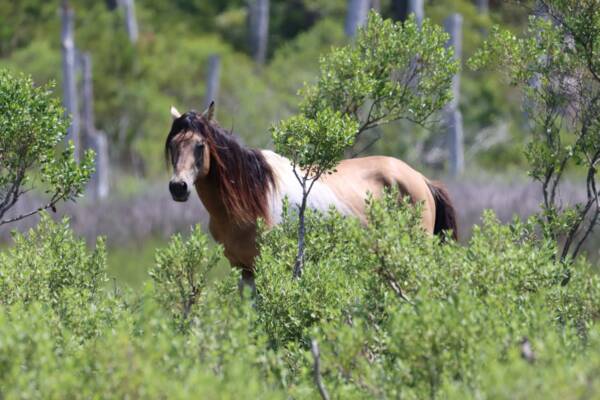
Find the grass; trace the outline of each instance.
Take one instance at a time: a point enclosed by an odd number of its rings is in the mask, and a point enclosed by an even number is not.
[[[149,271],[153,267],[155,260],[155,253],[157,249],[168,246],[168,241],[160,238],[152,238],[141,242],[133,243],[123,246],[110,246],[107,250],[107,254],[108,274],[111,280],[111,286],[115,281],[118,287],[128,287],[133,290],[140,289],[149,278],[150,280]],[[219,264],[209,275],[209,282],[213,282],[218,280],[226,275],[230,268],[228,261],[224,257]]]
[[[123,247],[109,247],[107,250],[107,255],[108,273],[111,279],[115,279],[119,286],[127,286],[133,289],[142,287],[144,282],[149,278],[148,272],[154,264],[155,251],[157,248],[167,246],[167,241],[160,239],[150,239],[145,241],[137,243],[133,243]]]

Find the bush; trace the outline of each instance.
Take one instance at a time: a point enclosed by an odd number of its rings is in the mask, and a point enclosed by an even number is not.
[[[338,217],[312,219],[308,247],[317,254],[305,267],[306,274],[298,283],[289,279],[294,245],[281,245],[292,238],[283,239],[284,227],[268,233],[257,267],[257,313],[274,347],[298,350],[298,344],[306,348],[309,338],[317,338],[321,345],[326,385],[341,397],[404,397],[412,398],[435,397],[458,385],[462,392],[475,396],[481,389],[479,385],[481,373],[492,362],[500,369],[527,362],[519,357],[519,349],[526,340],[535,350],[537,358],[556,367],[564,359],[580,352],[589,333],[589,328],[599,316],[600,307],[591,299],[600,293],[600,281],[588,267],[581,264],[576,283],[562,286],[564,267],[553,261],[554,244],[536,238],[533,220],[503,226],[489,213],[466,247],[455,244],[440,245],[438,238],[428,238],[420,228],[417,208],[396,206],[396,195],[392,194],[383,201],[370,204],[369,224],[366,230]],[[329,227],[329,223],[341,228],[339,236]]]
[[[6,397],[84,398],[110,396],[122,397],[217,398],[316,398],[317,392],[309,343],[314,339],[320,348],[321,380],[333,398],[470,398],[493,397],[508,398],[597,396],[600,390],[595,379],[600,361],[599,299],[600,280],[591,267],[581,260],[563,287],[564,265],[553,261],[555,243],[538,237],[532,220],[503,226],[490,213],[465,247],[452,243],[442,244],[421,231],[417,208],[398,205],[396,193],[369,202],[369,226],[333,213],[307,215],[307,254],[304,273],[297,281],[290,277],[295,255],[297,218],[286,212],[284,223],[260,235],[261,254],[257,262],[257,292],[254,299],[240,298],[236,271],[217,284],[207,284],[207,273],[220,258],[220,248],[211,248],[205,236],[196,228],[186,240],[177,235],[166,249],[158,250],[151,281],[141,293],[116,292],[106,283],[104,250],[101,240],[92,252],[73,235],[66,222],[56,223],[44,216],[39,227],[25,235],[15,235],[15,246],[0,253],[0,392]],[[181,310],[190,288],[190,275],[199,293],[185,320]]]
[[[221,247],[209,249],[207,237],[201,231],[197,225],[192,231],[190,238],[184,243],[180,235],[175,235],[167,249],[156,253],[156,267],[149,273],[157,288],[157,301],[172,311],[177,320],[186,321],[204,293],[206,286],[207,275],[220,259],[221,253]]]
[[[112,323],[119,315],[118,303],[106,291],[107,282],[106,267],[106,253],[103,240],[99,238],[93,251],[88,251],[85,240],[76,238],[70,229],[67,220],[57,223],[53,222],[47,214],[43,214],[38,227],[29,231],[27,235],[14,233],[14,246],[0,254],[0,306],[8,308],[19,305],[25,309],[42,305],[48,309],[49,318],[55,326],[52,330],[60,334],[62,327],[67,327],[83,339],[100,336],[106,324]]]
[[[14,76],[4,69],[0,69],[0,226],[22,219],[46,209],[53,209],[60,201],[73,200],[81,195],[93,170],[93,151],[86,151],[81,163],[76,162],[78,157],[71,142],[61,152],[61,143],[66,134],[67,124],[58,100],[52,96],[52,84],[36,88],[31,78],[23,75]],[[13,216],[6,215],[25,193],[35,186],[42,186],[48,195],[47,203],[21,215]]]

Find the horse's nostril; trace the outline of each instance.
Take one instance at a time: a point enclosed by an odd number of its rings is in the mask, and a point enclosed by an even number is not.
[[[172,195],[177,198],[182,198],[188,195],[188,190],[186,182],[181,181],[177,182],[178,181],[173,181],[169,183],[169,189]]]

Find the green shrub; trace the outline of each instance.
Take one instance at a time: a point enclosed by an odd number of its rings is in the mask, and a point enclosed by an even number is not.
[[[263,236],[261,255],[257,263],[257,312],[272,346],[296,355],[290,357],[305,368],[293,364],[297,382],[310,382],[312,372],[306,354],[309,340],[314,337],[321,343],[324,378],[327,386],[341,398],[386,397],[420,398],[437,396],[460,386],[460,392],[475,396],[481,392],[481,372],[493,363],[499,370],[529,363],[518,355],[524,340],[531,345],[539,362],[555,366],[585,349],[590,328],[600,316],[600,306],[592,300],[600,295],[600,279],[587,267],[581,264],[575,282],[562,286],[564,266],[553,261],[554,245],[535,236],[534,221],[501,225],[491,213],[485,216],[483,225],[476,229],[470,242],[464,247],[454,243],[441,245],[437,238],[430,238],[420,229],[419,208],[397,206],[397,194],[392,194],[383,200],[370,203],[368,227],[360,229],[356,221],[341,219],[336,215],[309,217],[307,246],[313,254],[305,267],[305,274],[298,282],[289,278],[294,252],[293,219]]]
[[[176,235],[166,249],[158,250],[152,281],[140,293],[114,292],[106,280],[103,241],[92,252],[70,230],[66,221],[55,223],[45,214],[39,227],[24,235],[15,235],[15,245],[0,253],[0,393],[7,398],[90,398],[94,397],[193,398],[316,398],[317,392],[309,342],[315,339],[320,349],[321,378],[332,398],[529,398],[533,397],[572,398],[599,396],[597,373],[600,363],[600,327],[600,281],[593,269],[582,260],[572,271],[568,284],[564,285],[564,266],[553,261],[554,243],[539,238],[531,221],[502,225],[490,213],[467,244],[443,243],[425,234],[420,226],[419,208],[397,202],[397,192],[369,202],[369,225],[333,213],[307,215],[307,255],[304,273],[300,279],[290,277],[296,250],[297,218],[286,209],[284,223],[260,234],[261,254],[257,261],[257,292],[254,298],[241,297],[237,284],[240,273],[235,271],[216,284],[207,284],[207,273],[220,259],[220,248],[211,246],[197,227],[186,240]],[[185,319],[182,310],[194,287],[199,291]]]
[[[293,342],[299,342],[306,346],[310,343],[309,334],[315,324],[331,321],[341,321],[348,317],[351,310],[364,296],[364,289],[359,284],[365,279],[361,277],[361,264],[365,261],[364,254],[356,244],[361,238],[360,226],[357,220],[344,218],[333,212],[326,216],[316,215],[312,212],[308,212],[306,247],[311,250],[306,255],[304,273],[300,280],[291,279],[297,248],[296,229],[298,222],[289,212],[284,211],[284,222],[263,235],[261,242],[261,253],[256,263],[257,309],[261,323],[268,334],[273,345],[278,346]]]
[[[81,163],[77,162],[79,154],[75,154],[73,143],[69,143],[63,150],[61,143],[66,135],[68,125],[58,99],[52,96],[52,84],[36,87],[30,77],[23,75],[13,75],[6,70],[0,68],[0,226],[22,219],[46,209],[53,209],[61,201],[73,200],[82,194],[93,170],[93,151],[88,150],[83,155]],[[30,211],[15,215],[6,215],[9,211],[27,191],[36,186],[40,189],[44,189],[48,196],[47,204],[42,204]]]
[[[89,252],[84,240],[75,237],[66,220],[56,224],[47,214],[43,214],[39,225],[26,235],[15,233],[13,247],[0,254],[0,304],[4,307],[19,305],[26,308],[30,305],[41,304],[50,308],[49,313],[51,319],[56,318],[56,329],[60,330],[63,324],[83,338],[99,336],[106,325],[119,316],[119,306],[107,291],[106,256],[104,241],[98,238],[95,250]]]
[[[180,235],[175,235],[172,239],[168,248],[156,253],[156,267],[149,272],[156,286],[157,301],[169,309],[177,319],[183,322],[190,316],[206,289],[207,275],[220,259],[222,251],[220,247],[208,248],[208,238],[202,233],[199,224],[192,231],[189,239],[185,243]]]

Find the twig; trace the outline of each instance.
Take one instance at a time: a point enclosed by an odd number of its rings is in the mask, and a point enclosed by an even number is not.
[[[520,345],[521,357],[525,360],[530,363],[534,363],[536,359],[536,356],[533,350],[532,345],[531,343],[527,337],[523,337],[523,338],[520,343]]]
[[[48,203],[32,211],[4,220],[0,220],[0,225],[2,225],[20,220],[38,213],[49,208],[55,211],[55,207],[58,202],[63,198],[59,197],[53,199]]]
[[[323,400],[329,400],[329,395],[326,389],[323,384],[320,369],[320,353],[317,341],[313,338],[311,341],[311,352],[314,360],[313,369],[314,376],[315,382],[319,390],[320,395]]]
[[[379,132],[375,135],[377,136],[372,140],[360,150],[356,151],[351,154],[350,158],[354,158],[356,157],[370,148],[380,139],[381,139],[381,135]]]

